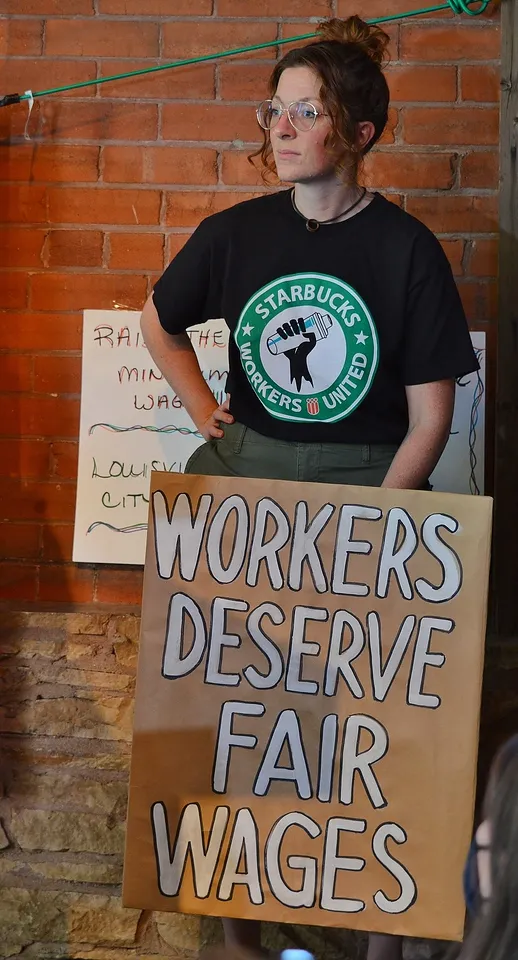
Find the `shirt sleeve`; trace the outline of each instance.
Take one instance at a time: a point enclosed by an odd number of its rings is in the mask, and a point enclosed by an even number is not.
[[[153,299],[161,325],[166,332],[173,335],[185,332],[189,327],[199,324],[219,315],[215,302],[214,276],[212,232],[206,219],[198,227],[172,261],[154,286]]]
[[[403,367],[404,382],[406,386],[458,378],[478,369],[479,365],[473,347],[465,314],[449,263],[437,238],[429,231],[424,232],[416,238],[413,254],[407,302]]]

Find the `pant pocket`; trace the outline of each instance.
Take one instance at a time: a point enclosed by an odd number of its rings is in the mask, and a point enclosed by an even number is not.
[[[322,448],[322,452],[318,480],[322,482],[364,486],[380,486],[389,468],[397,449],[397,445],[368,445],[327,444]]]
[[[201,444],[193,453],[185,464],[184,473],[196,473],[202,475],[225,476],[236,476],[236,465],[239,461],[239,456],[246,428],[242,424],[233,424],[225,426],[223,439],[212,439]]]
[[[221,439],[216,441],[219,447],[228,451],[233,454],[240,454],[246,433],[248,428],[241,423],[235,422],[233,424],[225,425],[223,429],[225,434]]]
[[[375,465],[382,464],[390,464],[394,458],[399,448],[398,444],[368,444],[369,455],[368,462]]]
[[[297,480],[297,445],[278,441],[263,436],[239,423],[234,423],[224,428],[224,437],[201,445],[193,454],[186,465],[185,472],[217,476],[229,476],[247,478]]]

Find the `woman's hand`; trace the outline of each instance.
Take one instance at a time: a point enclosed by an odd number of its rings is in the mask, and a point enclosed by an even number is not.
[[[230,397],[227,397],[224,402],[219,405],[202,424],[198,425],[198,429],[206,441],[213,439],[221,439],[224,435],[224,430],[221,428],[221,424],[233,424],[234,418],[229,412]]]

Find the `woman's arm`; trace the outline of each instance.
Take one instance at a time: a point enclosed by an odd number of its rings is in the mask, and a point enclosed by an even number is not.
[[[169,335],[161,325],[151,296],[146,303],[141,316],[141,328],[146,345],[152,358],[172,388],[178,396],[197,428],[207,440],[224,436],[219,423],[233,423],[233,418],[228,411],[228,400],[218,406],[214,396],[203,378],[195,352],[187,334]]]
[[[408,386],[406,390],[409,415],[409,427],[407,435],[396,454],[382,484],[383,487],[403,489],[419,489],[427,480],[439,460],[447,441],[452,421],[455,392],[455,380],[449,379],[430,383]]]

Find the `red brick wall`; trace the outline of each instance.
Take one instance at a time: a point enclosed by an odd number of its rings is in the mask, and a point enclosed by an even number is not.
[[[202,216],[252,195],[259,188],[242,150],[257,136],[252,106],[261,95],[276,52],[274,47],[248,58],[196,66],[36,100],[25,135],[27,104],[0,109],[0,504],[0,596],[18,604],[139,604],[142,571],[126,568],[74,566],[71,561],[79,414],[81,322],[82,308],[112,308],[115,302],[139,310],[151,288],[151,284]],[[499,31],[496,18],[453,17],[449,12],[390,25],[392,59],[388,72],[393,101],[389,126],[379,149],[368,159],[367,178],[438,232],[452,263],[472,326],[494,329],[497,238]],[[159,62],[312,31],[306,18],[354,12],[354,6],[344,0],[29,0],[0,0],[0,54],[0,91],[38,90],[139,68]],[[362,0],[362,16],[382,16],[420,6],[415,0]]]

